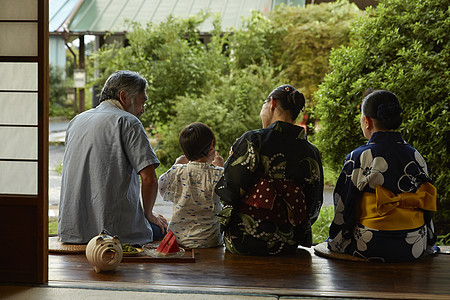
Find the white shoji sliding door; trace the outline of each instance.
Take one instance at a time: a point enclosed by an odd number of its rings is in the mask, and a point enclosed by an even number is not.
[[[3,243],[13,246],[17,250],[7,252],[8,247],[0,247],[0,282],[45,283],[48,279],[47,241],[48,237],[48,67],[48,0],[0,0],[0,225]]]

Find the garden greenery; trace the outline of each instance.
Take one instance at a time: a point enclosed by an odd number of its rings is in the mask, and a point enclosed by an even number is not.
[[[424,0],[420,1],[380,0],[377,8],[362,12],[346,0],[301,7],[278,6],[267,18],[256,12],[243,22],[242,29],[222,28],[219,17],[204,13],[185,19],[170,17],[162,23],[142,25],[133,23],[127,35],[127,46],[105,45],[94,58],[102,74],[96,83],[101,86],[110,74],[119,69],[136,70],[149,81],[148,95],[151,105],[140,119],[158,141],[157,154],[163,164],[159,169],[169,167],[181,152],[178,143],[178,134],[183,127],[197,120],[207,124],[215,131],[219,153],[225,157],[236,138],[246,131],[260,127],[259,113],[263,100],[272,89],[282,83],[292,84],[305,94],[307,99],[306,112],[317,124],[309,123],[308,133],[321,150],[325,169],[331,174],[339,172],[346,154],[365,142],[359,128],[359,107],[364,90],[369,87],[390,90],[398,95],[404,109],[404,120],[401,131],[405,139],[424,155],[439,194],[438,223],[441,227],[445,220],[450,220],[449,156],[448,144],[449,134],[449,40],[450,24],[448,0]],[[214,26],[207,44],[201,42],[198,27],[212,17]],[[318,133],[311,136],[315,128],[319,128]]]
[[[325,242],[328,237],[329,229],[334,217],[334,207],[332,206],[328,206],[326,207],[322,207],[319,214],[318,218],[312,226],[313,242],[313,244],[316,244]]]
[[[241,29],[221,28],[220,17],[205,13],[185,19],[170,17],[162,23],[143,25],[132,23],[132,29],[127,35],[128,46],[108,45],[101,49],[95,58],[102,75],[97,82],[100,87],[112,71],[120,69],[136,70],[149,81],[148,97],[151,105],[140,119],[158,140],[157,154],[164,167],[170,166],[181,153],[178,143],[178,135],[182,128],[191,122],[198,121],[208,124],[216,134],[218,148],[221,155],[227,157],[229,149],[236,139],[246,131],[262,127],[259,114],[263,101],[273,88],[284,83],[289,83],[299,88],[307,96],[307,103],[312,103],[311,96],[328,68],[328,59],[331,49],[343,43],[348,44],[349,21],[362,13],[346,0],[333,3],[307,6],[306,8],[281,6],[272,11],[269,17],[264,17],[261,13],[253,12],[252,16],[243,20]],[[211,18],[214,28],[207,44],[202,43],[197,28]],[[311,108],[315,104],[306,104]]]
[[[272,11],[270,18],[277,30],[277,36],[273,38],[274,64],[282,67],[293,86],[301,90],[307,99],[312,99],[313,94],[326,73],[330,70],[328,62],[331,50],[342,45],[348,45],[350,41],[349,34],[351,23],[359,16],[364,14],[355,4],[351,4],[347,1],[337,1],[332,3],[322,3],[318,5],[309,5],[305,8],[281,6]],[[309,102],[310,108],[314,107],[315,103]]]
[[[205,79],[214,74],[215,69],[221,66],[208,65],[209,59],[204,55],[208,54],[198,37],[197,27],[205,21],[208,15],[202,14],[188,19],[177,19],[170,17],[164,22],[157,24],[148,23],[144,28],[138,23],[131,23],[132,30],[127,34],[129,47],[122,47],[117,44],[107,45],[101,49],[95,57],[99,67],[102,71],[102,75],[97,82],[102,87],[108,76],[117,70],[124,69],[136,71],[148,80],[149,84],[147,95],[151,102],[151,106],[141,120],[148,126],[157,123],[165,124],[176,115],[175,109],[176,97],[189,93],[198,95],[205,86]]]
[[[50,64],[49,67],[49,116],[56,116],[65,115],[67,110],[68,104],[66,103],[67,99],[66,92],[68,85],[64,76],[64,70],[58,66]]]
[[[428,170],[438,191],[437,233],[449,233],[450,207],[450,174],[449,170],[450,160],[448,144],[450,125],[449,115],[450,93],[450,53],[449,42],[450,20],[448,0],[425,0],[421,1],[381,0],[376,9],[367,8],[366,15],[354,23],[352,34],[354,40],[351,46],[344,46],[332,52],[330,62],[332,70],[325,78],[315,95],[318,102],[316,113],[320,116],[321,129],[316,138],[316,143],[321,151],[324,162],[332,169],[339,170],[347,153],[365,142],[359,125],[360,105],[363,93],[367,88],[386,89],[398,95],[403,108],[403,123],[400,130],[404,138],[424,156],[428,164]]]

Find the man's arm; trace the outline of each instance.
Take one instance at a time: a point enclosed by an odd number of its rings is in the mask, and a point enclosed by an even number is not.
[[[153,165],[149,165],[140,171],[139,174],[141,178],[141,182],[142,186],[141,191],[143,202],[143,206],[145,215],[148,221],[159,226],[164,233],[168,226],[167,220],[161,215],[152,211],[156,200],[158,189],[158,180],[156,175],[155,170]]]

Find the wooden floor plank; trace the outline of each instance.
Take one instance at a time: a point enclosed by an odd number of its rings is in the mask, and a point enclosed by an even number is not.
[[[227,252],[222,248],[195,250],[196,263],[121,263],[117,271],[108,273],[96,273],[83,254],[65,254],[49,255],[49,284],[88,286],[92,284],[97,286],[130,288],[171,290],[232,291],[243,291],[251,293],[268,293],[286,296],[313,296],[336,297],[419,299],[425,295],[431,299],[450,299],[450,255],[439,255],[432,257],[426,257],[415,263],[381,264],[328,259],[316,256],[311,249],[300,249],[296,255],[277,257],[258,257],[234,255]]]

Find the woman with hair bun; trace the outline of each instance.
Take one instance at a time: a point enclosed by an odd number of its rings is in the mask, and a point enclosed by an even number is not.
[[[224,175],[216,186],[216,192],[221,198],[224,208],[219,215],[224,233],[225,248],[232,253],[250,255],[275,255],[295,252],[299,245],[310,247],[312,243],[311,226],[317,218],[323,201],[323,176],[321,160],[317,148],[307,141],[304,128],[295,125],[295,120],[305,104],[305,97],[291,85],[283,85],[272,91],[263,104],[260,114],[263,129],[246,132],[232,145],[231,154],[225,164]]]
[[[436,211],[436,189],[431,183],[426,163],[421,154],[404,140],[399,132],[394,131],[402,124],[402,109],[396,95],[386,90],[367,91],[361,106],[361,127],[363,134],[370,141],[347,155],[334,191],[335,216],[329,230],[328,247],[331,251],[344,253],[372,261],[391,262],[413,261],[421,257],[427,249],[432,247],[436,240],[431,217],[432,211]]]

